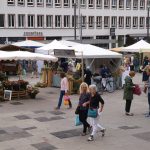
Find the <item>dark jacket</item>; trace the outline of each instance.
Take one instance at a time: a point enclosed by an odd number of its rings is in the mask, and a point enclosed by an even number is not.
[[[128,100],[133,100],[133,89],[134,83],[133,85],[132,78],[129,76],[128,75],[125,79],[124,92],[124,94],[123,99]]]

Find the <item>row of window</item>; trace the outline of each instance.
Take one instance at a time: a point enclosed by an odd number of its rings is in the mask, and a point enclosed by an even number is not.
[[[141,8],[139,9],[145,9],[146,7],[146,1],[144,0],[79,0],[80,2],[80,7],[83,8],[87,7],[90,8],[102,8],[106,9],[110,8],[115,9],[119,8],[120,9],[124,9],[125,6],[127,10],[132,8],[135,9]],[[33,6],[43,7],[45,3],[47,7],[54,7],[52,6],[59,7],[70,7],[70,6],[72,2],[72,8],[76,2],[77,6],[79,5],[79,2],[76,0],[71,0],[73,1],[67,0],[26,0],[7,0],[7,4],[10,5],[15,5],[17,3],[18,6],[25,6],[26,3],[28,7]]]
[[[24,14],[18,14],[17,16],[13,14],[8,14],[7,23],[7,25],[6,24],[6,19],[4,14],[0,14],[0,27],[3,28],[7,26],[8,26],[10,28],[17,28],[15,27],[22,28],[36,28],[34,27],[43,28],[71,28],[75,26],[75,22],[77,27],[79,26],[78,16],[76,16],[76,22],[74,16],[64,15],[65,16],[58,15],[52,16],[54,15],[45,15],[47,16],[41,15],[36,15],[38,16],[33,15],[29,15],[25,16]],[[139,28],[144,28],[146,24],[146,19],[145,17],[141,17],[133,16],[134,17],[126,16],[127,17],[122,16],[116,17],[118,16],[103,16],[105,17],[99,16],[82,16],[82,27],[85,28],[94,28],[96,25],[96,28],[107,28],[111,27],[116,28],[136,28],[141,27]]]

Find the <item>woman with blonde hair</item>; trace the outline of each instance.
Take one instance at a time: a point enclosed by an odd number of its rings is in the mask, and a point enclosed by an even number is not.
[[[85,136],[87,133],[87,128],[89,132],[90,132],[91,127],[89,123],[87,122],[88,106],[87,104],[89,103],[90,97],[88,86],[84,81],[80,86],[80,94],[78,106],[77,109],[78,107],[79,120],[82,122],[83,126],[83,131],[82,136]]]
[[[100,94],[97,93],[97,89],[96,85],[90,85],[89,88],[90,94],[89,109],[91,109],[91,110],[96,112],[96,114],[97,112],[96,117],[89,116],[91,120],[92,129],[93,129],[91,134],[89,138],[88,137],[88,141],[93,141],[94,139],[95,134],[96,134],[99,128],[102,133],[102,136],[106,135],[105,134],[106,129],[99,124],[99,119],[101,114],[103,110],[104,105],[104,101],[100,95]],[[99,104],[100,102],[101,104],[101,105]]]

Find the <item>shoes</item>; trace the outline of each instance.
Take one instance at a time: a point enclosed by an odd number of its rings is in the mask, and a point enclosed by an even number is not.
[[[106,129],[102,129],[104,130],[101,130],[102,134],[102,138],[103,137],[105,136]]]
[[[87,134],[86,133],[82,133],[81,136],[86,136]]]
[[[126,113],[126,116],[134,116],[134,114],[132,113]]]
[[[56,107],[55,110],[59,110],[60,108],[61,107]]]
[[[150,118],[150,114],[146,114],[145,116],[146,118]]]
[[[94,139],[95,138],[91,135],[88,139],[88,141],[93,141]]]

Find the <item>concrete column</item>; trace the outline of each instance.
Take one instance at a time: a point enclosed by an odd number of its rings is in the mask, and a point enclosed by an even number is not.
[[[111,39],[112,39],[110,35],[109,37],[109,49],[113,48],[112,47],[112,43]]]
[[[118,47],[118,35],[116,35],[116,47]]]

